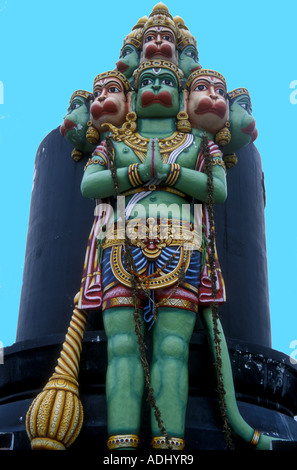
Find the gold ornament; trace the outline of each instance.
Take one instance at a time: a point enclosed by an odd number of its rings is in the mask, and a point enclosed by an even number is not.
[[[91,121],[88,121],[87,126],[88,124],[88,128],[86,132],[86,138],[90,143],[95,145],[95,144],[99,143],[100,139],[100,135],[98,131],[93,125]]]
[[[80,150],[76,149],[73,149],[73,150],[71,154],[72,159],[76,162],[80,161],[84,154]]]
[[[227,155],[223,155],[223,159],[225,163],[227,169],[229,169],[236,165],[238,161],[236,154],[229,154]]]
[[[108,449],[111,450],[123,448],[137,448],[140,443],[139,437],[137,435],[131,434],[126,434],[124,435],[116,435],[109,437],[108,442],[107,440]]]
[[[186,83],[185,88],[185,89],[190,90],[191,86],[192,83],[194,79],[200,76],[210,76],[218,79],[222,81],[227,89],[227,84],[225,79],[223,75],[220,73],[216,71],[208,69],[200,69],[191,73]]]
[[[183,132],[187,133],[191,132],[191,125],[188,119],[188,114],[184,111],[182,111],[178,113],[177,117],[177,121],[176,128],[178,132]]]
[[[142,72],[147,69],[161,69],[159,68],[166,69],[172,71],[175,75],[178,81],[179,86],[181,86],[181,81],[184,75],[181,69],[176,65],[172,62],[168,60],[158,59],[154,59],[156,60],[149,60],[144,62],[140,64],[138,68],[134,71],[133,76],[135,80],[135,89],[138,89],[138,83],[139,77]]]
[[[171,437],[167,439],[165,437],[161,436],[160,437],[156,437],[152,438],[152,447],[155,449],[159,449],[180,450],[184,450],[185,445],[185,441],[183,440],[184,439]]]
[[[223,146],[228,144],[231,140],[231,134],[229,130],[230,125],[231,124],[227,121],[224,128],[220,129],[216,134],[215,137],[215,141],[219,146]]]
[[[26,420],[26,428],[31,444],[32,450],[64,450],[72,444],[80,432],[83,421],[83,409],[79,398],[78,383],[79,363],[82,346],[82,340],[85,328],[87,317],[87,312],[75,308],[70,323],[55,371],[42,391],[35,399],[32,403],[27,413]]]

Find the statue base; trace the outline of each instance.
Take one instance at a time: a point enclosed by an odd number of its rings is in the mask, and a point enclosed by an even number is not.
[[[290,442],[285,444],[273,443],[273,450],[282,445],[297,442],[297,422],[293,419],[297,412],[297,366],[292,364],[286,355],[268,348],[227,339],[230,355],[239,410],[249,425],[264,433]],[[12,438],[12,450],[31,450],[31,444],[25,428],[26,414],[33,400],[46,384],[54,369],[65,335],[53,335],[36,340],[16,343],[4,350],[4,362],[0,370],[0,433],[10,434]],[[208,345],[203,333],[194,333],[190,346],[189,369],[189,399],[186,419],[185,452],[198,450],[225,450],[226,448],[216,390],[215,374]],[[80,395],[84,413],[84,421],[80,434],[67,451],[85,450],[107,452],[107,440],[105,390],[105,379],[107,360],[106,341],[105,332],[101,331],[87,331],[83,343],[79,383]],[[144,399],[142,428],[140,434],[142,443],[140,449],[151,451],[150,423],[149,422],[150,410]],[[234,439],[235,449],[252,449],[249,444]],[[48,449],[62,448],[54,442],[48,442]],[[41,442],[32,442],[33,448],[38,448]]]

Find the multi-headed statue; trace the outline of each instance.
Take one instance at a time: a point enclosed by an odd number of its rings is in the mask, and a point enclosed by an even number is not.
[[[96,148],[86,164],[81,186],[82,196],[96,200],[95,222],[90,235],[80,292],[76,298],[76,309],[83,312],[96,308],[102,316],[108,343],[108,364],[106,381],[108,442],[109,449],[135,449],[141,441],[141,407],[145,388],[151,408],[151,437],[153,448],[184,449],[185,419],[188,395],[188,366],[189,344],[198,314],[202,318],[216,362],[220,386],[229,388],[221,401],[225,418],[225,432],[232,431],[260,448],[268,448],[270,440],[247,425],[240,415],[236,406],[229,356],[218,314],[218,306],[226,301],[224,282],[216,248],[213,205],[223,203],[227,197],[226,168],[223,156],[236,151],[256,138],[255,124],[251,112],[250,98],[246,89],[238,89],[228,93],[226,80],[218,71],[202,68],[199,62],[196,40],[180,17],[173,18],[164,4],[156,5],[149,16],[141,18],[124,40],[116,70],[101,73],[94,79],[92,103],[88,111],[88,125],[87,138]],[[145,337],[152,336],[152,358],[150,363],[146,355]],[[28,417],[28,427],[33,438],[34,403]],[[63,354],[54,378],[61,377]],[[221,341],[221,358],[216,346]]]

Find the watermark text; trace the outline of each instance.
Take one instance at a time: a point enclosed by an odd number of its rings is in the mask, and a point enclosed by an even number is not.
[[[4,86],[2,81],[0,81],[0,104],[4,104]]]
[[[3,364],[4,364],[4,347],[2,342],[0,340],[0,365]]]
[[[290,84],[290,88],[294,90],[290,93],[290,103],[296,105],[297,103],[297,80],[292,80]]]

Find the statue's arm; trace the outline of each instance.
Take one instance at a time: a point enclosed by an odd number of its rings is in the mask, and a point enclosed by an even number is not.
[[[81,184],[81,192],[84,197],[94,199],[99,199],[114,196],[115,194],[115,185],[113,176],[111,170],[107,168],[106,160],[105,162],[103,156],[94,155],[89,161],[86,166]],[[120,193],[125,191],[131,187],[128,177],[128,169],[124,167],[116,169],[116,176]]]
[[[180,175],[178,180],[175,185],[176,188],[188,195],[202,202],[206,202],[208,195],[208,177],[205,173],[187,168],[181,168]],[[227,194],[226,174],[222,159],[218,157],[214,157],[212,166],[213,184],[214,191],[213,194],[213,200],[216,205],[222,203],[226,200]]]

